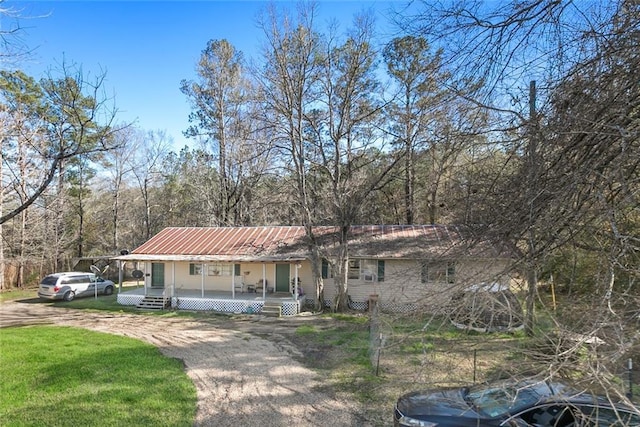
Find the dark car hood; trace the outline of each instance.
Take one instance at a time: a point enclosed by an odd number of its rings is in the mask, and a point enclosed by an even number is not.
[[[414,392],[403,395],[397,402],[397,409],[403,414],[412,417],[419,418],[424,415],[439,416],[454,416],[461,417],[478,418],[479,416],[465,400],[464,397],[467,391],[463,388],[425,391]]]

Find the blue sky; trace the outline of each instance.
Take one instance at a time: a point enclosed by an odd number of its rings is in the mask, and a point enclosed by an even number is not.
[[[195,79],[195,64],[209,39],[227,39],[248,58],[258,59],[263,32],[256,26],[256,16],[269,4],[264,1],[28,1],[7,0],[4,6],[18,10],[21,42],[34,52],[16,66],[35,78],[44,77],[49,69],[56,76],[55,69],[63,62],[81,67],[84,75],[90,79],[106,71],[105,89],[108,95],[114,97],[119,120],[123,122],[134,122],[141,128],[147,130],[165,130],[173,139],[176,151],[191,142],[181,135],[188,125],[189,104],[179,89],[181,79]],[[349,25],[355,13],[368,9],[375,10],[378,24],[382,28],[390,9],[405,4],[399,1],[362,0],[358,1],[336,1],[318,1],[321,24],[333,18],[339,20],[343,29]],[[282,7],[295,7],[294,3],[279,1],[275,5]],[[5,30],[11,23],[5,22],[2,26]]]

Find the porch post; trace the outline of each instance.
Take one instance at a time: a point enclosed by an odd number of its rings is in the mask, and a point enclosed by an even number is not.
[[[206,267],[207,269],[207,264],[203,263],[201,265],[201,297],[204,298],[204,288],[205,272]]]
[[[232,298],[235,298],[235,279],[236,281],[235,272],[235,267],[232,263],[232,278],[231,282]]]
[[[118,289],[119,287],[118,292],[120,293],[122,292],[122,288],[123,276],[124,276],[123,271],[123,262],[122,260],[118,260],[118,284],[119,282]]]
[[[267,284],[266,277],[266,265],[264,262],[262,265],[262,271],[263,289],[263,299],[266,299]],[[274,285],[275,287],[275,282]]]
[[[172,293],[171,297],[174,297],[175,291],[176,270],[176,268],[175,261],[173,261],[172,264]]]
[[[294,279],[294,284],[293,295],[295,300],[297,300],[298,290],[298,285],[299,269],[301,265],[298,261],[294,266],[295,270]]]
[[[149,285],[150,287],[150,282],[148,285],[148,281],[149,283],[151,279],[151,273],[149,270],[152,263],[150,262],[145,262],[144,265],[145,265],[144,272],[145,272],[144,277],[144,295],[147,296],[148,288]]]
[[[171,264],[171,307],[175,307],[175,303],[174,299],[176,295],[176,263],[174,260]]]

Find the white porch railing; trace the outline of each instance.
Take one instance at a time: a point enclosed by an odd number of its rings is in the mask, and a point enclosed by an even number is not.
[[[233,296],[214,295],[202,297],[195,295],[180,295],[176,291],[174,285],[163,291],[163,300],[170,298],[172,308],[181,310],[214,311],[229,313],[236,313],[259,314],[262,310],[266,301],[276,300],[282,307],[282,316],[291,316],[300,313],[303,300],[295,300],[292,298],[271,298],[263,299],[255,294],[243,294],[234,298]],[[133,291],[118,293],[117,300],[120,305],[137,305],[144,297],[146,292],[140,292]]]

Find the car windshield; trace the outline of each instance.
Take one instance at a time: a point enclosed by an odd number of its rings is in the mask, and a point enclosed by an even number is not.
[[[548,388],[543,384],[524,383],[526,384],[504,384],[499,386],[471,388],[465,396],[465,400],[473,406],[476,411],[488,417],[495,417],[507,414],[512,413],[520,408],[533,405],[541,399],[545,390],[548,395]],[[539,388],[545,387],[544,391]]]

